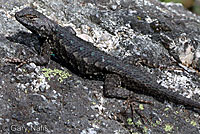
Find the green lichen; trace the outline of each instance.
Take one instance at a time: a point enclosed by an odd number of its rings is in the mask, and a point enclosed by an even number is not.
[[[147,134],[146,133],[148,132],[148,129],[145,125],[143,128],[143,133]]]
[[[157,120],[156,119],[156,124],[159,125],[161,124],[161,122]]]
[[[167,132],[172,131],[173,127],[172,125],[168,124],[166,124],[164,130]]]
[[[53,70],[49,68],[43,68],[42,71],[43,75],[49,80],[52,78],[50,77],[56,77],[54,76],[58,75],[58,80],[59,82],[63,82],[63,79],[65,79],[71,76],[72,75],[67,72],[62,70],[57,69],[53,69]]]
[[[142,124],[143,123],[139,120],[135,123],[137,126],[141,126]]]
[[[96,105],[96,102],[92,102],[93,105]]]
[[[128,125],[133,125],[133,122],[131,118],[128,118],[127,121]]]
[[[140,110],[144,110],[144,108],[143,104],[140,104],[139,107]]]
[[[170,109],[168,107],[164,109],[164,111],[168,111]]]
[[[185,120],[187,123],[191,121],[189,119],[185,119]]]
[[[137,16],[138,21],[139,20],[141,20],[143,19],[139,16]]]
[[[191,125],[196,126],[197,125],[197,121],[196,123],[193,119],[190,123]]]

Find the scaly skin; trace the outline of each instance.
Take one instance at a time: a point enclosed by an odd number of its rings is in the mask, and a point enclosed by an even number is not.
[[[111,56],[105,52],[101,51],[91,43],[78,38],[72,28],[66,27],[62,27],[39,12],[33,9],[28,7],[16,13],[15,16],[18,21],[28,29],[34,33],[38,34],[40,36],[44,39],[46,39],[46,43],[43,47],[49,48],[61,59],[63,64],[67,65],[67,67],[71,67],[76,73],[84,76],[88,76],[94,78],[102,78],[106,81],[107,76],[113,76],[113,80],[117,75],[118,79],[117,82],[121,82],[121,85],[130,90],[134,90],[139,91],[148,95],[167,100],[180,104],[191,107],[200,109],[200,103],[194,101],[190,99],[184,97],[180,95],[176,92],[173,92],[157,83],[155,79],[150,76],[152,75],[145,72],[141,71],[141,69],[125,63],[121,61],[121,60]],[[116,85],[112,85],[115,87],[104,86],[107,87],[106,91],[109,88],[116,88]],[[46,54],[49,49],[44,49]],[[111,83],[107,82],[111,85]]]

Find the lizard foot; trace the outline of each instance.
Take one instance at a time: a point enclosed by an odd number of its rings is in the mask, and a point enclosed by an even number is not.
[[[126,88],[121,87],[121,79],[119,75],[115,74],[107,74],[106,77],[104,84],[104,96],[108,98],[114,98],[123,99],[127,99],[132,93],[131,91],[126,89]]]

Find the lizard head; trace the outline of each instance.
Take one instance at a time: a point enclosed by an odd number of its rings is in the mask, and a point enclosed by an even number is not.
[[[46,37],[52,35],[52,32],[56,32],[54,31],[56,30],[58,25],[54,22],[45,16],[41,13],[30,7],[27,7],[16,13],[15,16],[16,20],[19,22],[28,29],[32,32],[38,34],[43,37]]]

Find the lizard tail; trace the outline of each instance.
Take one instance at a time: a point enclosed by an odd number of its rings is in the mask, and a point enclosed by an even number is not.
[[[196,108],[200,109],[200,103],[193,100],[189,98],[187,98],[179,94],[178,92],[166,91],[166,89],[161,91],[163,92],[159,94],[161,94],[161,96],[162,96],[167,100],[171,101],[177,104],[181,104],[185,106],[190,106],[188,107]]]

